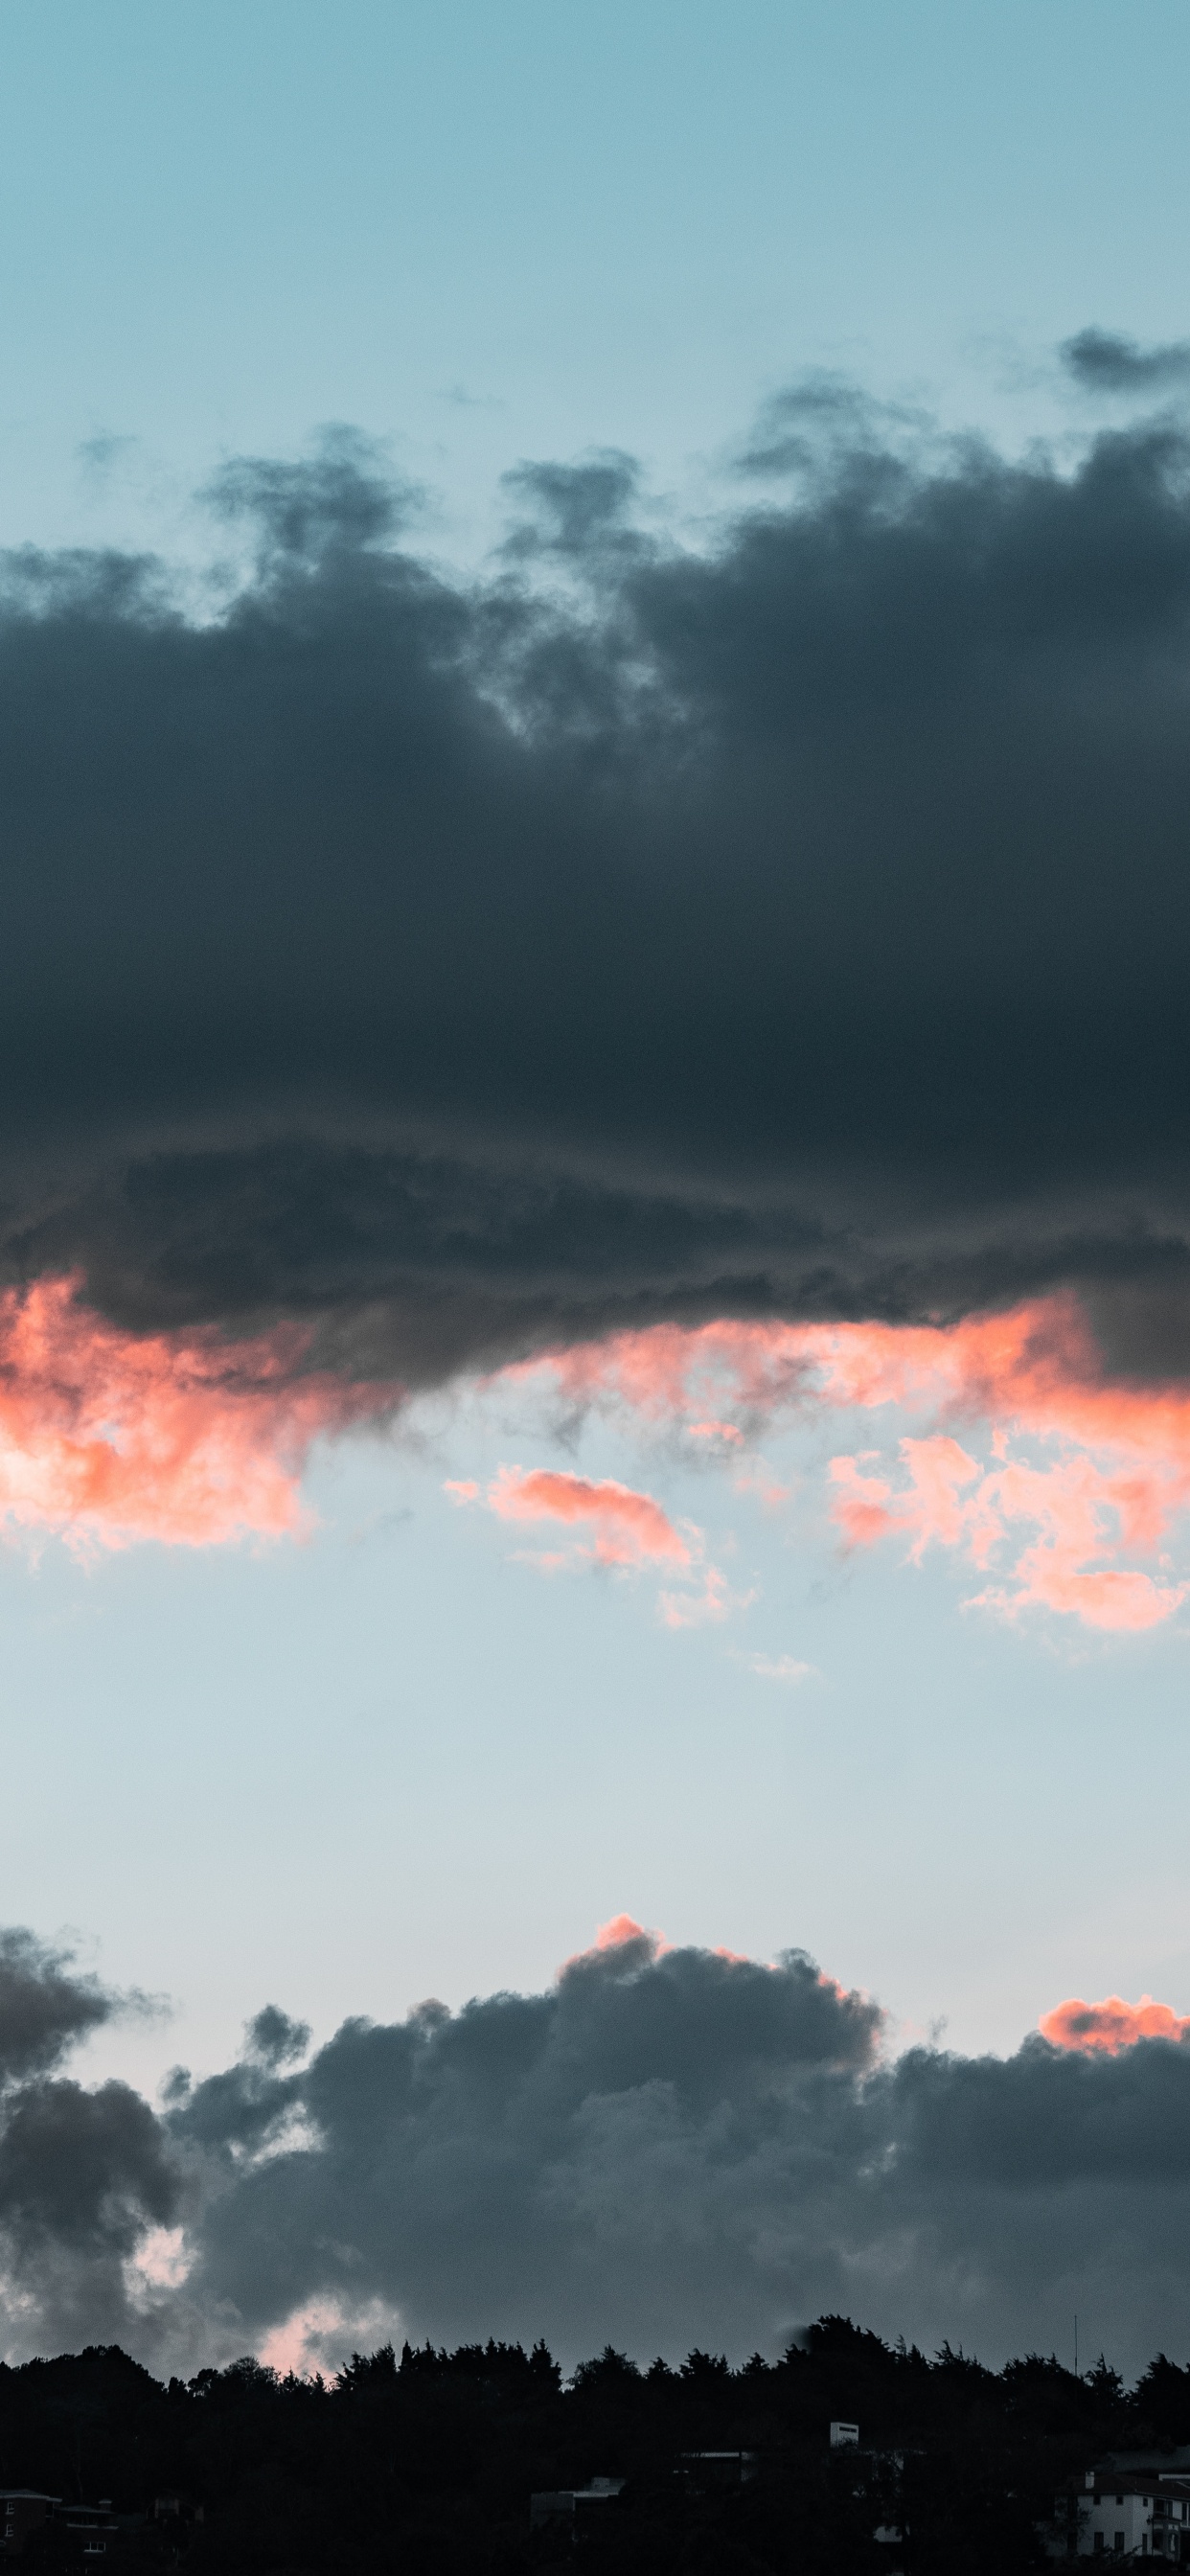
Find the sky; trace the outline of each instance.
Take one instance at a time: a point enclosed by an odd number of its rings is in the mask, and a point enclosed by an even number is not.
[[[0,1968],[0,2343],[11,2354],[116,2338],[162,2370],[258,2350],[282,2367],[333,2367],[360,2337],[546,2334],[568,2363],[590,2348],[771,2350],[818,2309],[982,2354],[1103,2344],[1126,2369],[1190,2341],[1190,2272],[1166,2258],[1185,2215],[1190,1929],[1180,1838],[1190,1626],[1190,1101],[1185,1046],[1190,420],[1185,10],[1048,7],[365,5],[8,4],[0,21],[0,866],[0,1591],[7,1844]]]

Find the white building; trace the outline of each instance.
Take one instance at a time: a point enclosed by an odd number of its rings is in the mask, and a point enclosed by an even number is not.
[[[1190,2566],[1190,2476],[1149,2469],[1125,2471],[1109,2466],[1087,2472],[1082,2490],[1064,2490],[1055,2501],[1055,2529],[1049,2543],[1050,2556],[1108,2556],[1128,2559],[1153,2558]]]

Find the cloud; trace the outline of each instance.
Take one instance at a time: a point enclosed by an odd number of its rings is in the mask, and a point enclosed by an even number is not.
[[[71,1952],[42,1943],[26,1930],[12,1928],[0,1931],[0,2087],[53,2070],[70,2047],[111,2018],[118,2001],[94,1977],[75,1974]]]
[[[1068,1293],[946,1325],[715,1323],[688,1330],[671,1324],[571,1348],[509,1373],[515,1383],[549,1385],[568,1406],[601,1405],[649,1427],[703,1418],[713,1400],[718,1424],[734,1410],[750,1425],[819,1419],[825,1414],[899,1412],[919,1427],[896,1438],[892,1457],[869,1447],[834,1457],[828,1470],[833,1519],[846,1545],[855,1549],[899,1537],[915,1562],[933,1545],[956,1550],[988,1578],[971,1602],[1008,1618],[1041,1608],[1106,1632],[1138,1633],[1169,1619],[1186,1599],[1190,1583],[1171,1572],[1166,1549],[1180,1535],[1190,1503],[1190,1396],[1180,1378],[1147,1383],[1109,1371],[1084,1305]],[[737,1491],[752,1481],[765,1496],[777,1495],[760,1461],[736,1473]],[[1138,1556],[1157,1561],[1158,1571],[1118,1560]]]
[[[1167,1553],[1190,1503],[1190,1397],[1182,1380],[1126,1378],[1108,1367],[1085,1304],[1068,1292],[948,1326],[717,1320],[700,1326],[659,1325],[561,1349],[506,1368],[500,1382],[515,1399],[546,1388],[569,1409],[608,1404],[648,1428],[683,1424],[708,1460],[731,1463],[734,1489],[777,1508],[790,1493],[746,1441],[760,1425],[836,1413],[898,1411],[915,1421],[891,1450],[838,1455],[829,1467],[832,1516],[850,1547],[900,1536],[915,1561],[933,1544],[959,1551],[987,1578],[971,1600],[1006,1617],[1041,1608],[1108,1632],[1140,1632],[1171,1617],[1188,1594]],[[98,1316],[68,1279],[0,1292],[0,1519],[14,1532],[60,1531],[77,1550],[147,1539],[197,1545],[301,1531],[300,1472],[313,1441],[389,1415],[405,1398],[399,1385],[312,1362],[318,1328],[283,1320],[250,1339],[228,1340],[211,1327],[138,1334]],[[697,1575],[696,1589],[661,1596],[662,1617],[673,1626],[722,1617],[754,1597],[732,1592],[692,1523],[676,1524],[653,1494],[569,1471],[504,1467],[487,1490],[487,1507],[508,1521],[553,1520],[584,1534],[573,1561],[625,1568],[656,1563]],[[460,1505],[480,1498],[474,1479],[448,1480],[445,1490]]]
[[[650,1565],[669,1565],[690,1578],[686,1589],[660,1592],[657,1606],[662,1625],[674,1630],[722,1621],[753,1604],[757,1591],[734,1592],[720,1569],[706,1561],[703,1533],[690,1521],[677,1528],[654,1498],[612,1479],[593,1481],[571,1472],[502,1466],[487,1490],[487,1507],[500,1517],[512,1520],[558,1520],[592,1533],[589,1541],[565,1551],[549,1551],[528,1559],[549,1574],[587,1565],[624,1572]]]
[[[75,1280],[46,1280],[0,1294],[0,1525],[16,1531],[62,1531],[76,1548],[117,1547],[136,1539],[203,1546],[243,1535],[292,1535],[305,1521],[297,1485],[313,1439],[393,1407],[398,1391],[348,1383],[334,1373],[304,1371],[308,1330],[283,1325],[250,1341],[224,1342],[211,1332],[137,1335],[108,1323],[80,1301]]]
[[[1190,447],[1166,420],[1091,439],[1073,466],[1033,450],[1015,463],[830,389],[800,387],[779,410],[813,463],[781,497],[728,510],[697,549],[659,530],[630,459],[529,467],[509,489],[519,533],[487,573],[452,581],[418,554],[413,502],[366,443],[340,432],[306,461],[240,460],[218,482],[213,546],[241,569],[192,616],[193,582],[141,557],[17,550],[4,561],[0,618],[6,928],[0,971],[0,1286],[76,1279],[90,1308],[124,1334],[256,1342],[283,1326],[303,1335],[297,1373],[417,1387],[646,1323],[772,1318],[921,1324],[1081,1285],[1112,1365],[1186,1368],[1190,1355],[1190,1092],[1180,1033],[1190,894],[1183,862],[1190,754],[1184,718],[1190,574]],[[270,1526],[289,1508],[278,1485],[260,1499]]]
[[[243,2345],[313,2307],[379,2299],[413,2337],[544,2332],[569,2358],[610,2340],[642,2355],[699,2343],[742,2353],[827,2306],[930,2345],[948,2336],[989,2357],[1052,2340],[1093,2304],[1104,2343],[1127,2362],[1190,2332],[1190,2267],[1178,2254],[1190,2192],[1190,2049],[1134,2031],[1114,2055],[1053,2045],[1035,2034],[1011,2058],[968,2058],[926,2047],[892,2058],[883,2012],[791,1951],[770,1965],[691,1948],[665,1949],[631,1917],[620,1917],[541,1994],[489,1996],[452,2015],[438,2004],[389,2027],[350,2022],[311,2060],[299,2093],[316,2145],[259,2160],[234,2087],[220,2092],[221,2120],[204,2113],[201,2085],[172,2122],[179,2144],[195,2115],[208,2152],[231,2152],[196,2227],[187,2295],[205,2315],[235,2313]],[[278,2086],[273,2117],[290,2117],[295,2094]]]
[[[680,1592],[663,1592],[659,1595],[658,1608],[662,1623],[672,1629],[720,1623],[735,1613],[750,1608],[758,1597],[758,1586],[743,1592],[733,1592],[722,1570],[708,1564],[703,1571],[700,1590]]]
[[[1043,2036],[1057,2046],[1088,2053],[1105,2052],[1113,2055],[1147,2037],[1183,2042],[1190,2038],[1190,2016],[1180,2016],[1145,1994],[1135,2006],[1114,1995],[1092,2005],[1073,1998],[1059,2005],[1042,2017],[1039,2026]]]
[[[815,1675],[815,1667],[808,1662],[800,1660],[788,1653],[772,1656],[757,1652],[740,1658],[751,1672],[760,1678],[777,1682],[787,1687],[795,1687]]]
[[[456,2012],[430,2000],[391,2024],[352,2019],[309,2055],[306,2028],[272,2005],[254,2017],[238,2062],[198,2081],[175,2069],[157,2112],[125,2085],[84,2088],[45,2063],[103,1997],[24,1933],[0,1944],[18,1980],[55,1997],[45,2040],[20,2019],[22,2065],[0,2097],[0,2316],[9,2353],[115,2339],[162,2370],[229,2358],[251,2346],[297,2368],[333,2367],[362,2336],[545,2335],[570,2360],[611,2340],[639,2354],[776,2345],[797,2318],[832,2309],[929,2346],[947,2338],[992,2359],[1060,2337],[1074,2308],[1097,2316],[1096,2335],[1126,2368],[1190,2337],[1190,2019],[1152,2001],[1061,2004],[1011,2057],[966,2057],[929,2045],[895,2056],[883,2008],[790,1949],[766,1965],[726,1951],[674,1946],[621,1913],[540,1992],[477,1997]]]
[[[1093,392],[1147,394],[1190,383],[1190,342],[1171,343],[1146,348],[1126,335],[1089,326],[1064,344],[1060,353],[1068,370],[1084,388]]]
[[[487,1507],[503,1519],[519,1521],[545,1518],[576,1525],[592,1533],[589,1555],[597,1565],[624,1568],[659,1562],[686,1568],[692,1563],[691,1542],[678,1531],[655,1499],[609,1478],[596,1482],[572,1473],[503,1466],[488,1489]]]
[[[123,2001],[90,1975],[76,1973],[69,1951],[43,1943],[27,1930],[0,1931],[0,2304],[18,2338],[26,2333],[64,2343],[139,2331],[143,2312],[127,2275],[146,2236],[173,2221],[180,2202],[179,2179],[167,2140],[151,2107],[127,2085],[112,2080],[89,2090],[58,2071],[69,2050],[123,2008]]]
[[[194,616],[168,565],[117,555],[10,553],[0,585],[7,942],[0,960],[0,1511],[11,1528],[63,1530],[82,1548],[146,1538],[200,1544],[300,1528],[299,1474],[311,1443],[453,1378],[554,1360],[555,1385],[576,1404],[609,1387],[659,1417],[692,1364],[707,1380],[684,1419],[693,1450],[719,1455],[803,1386],[839,1405],[920,1404],[907,1448],[835,1478],[841,1529],[955,1548],[982,1572],[975,1599],[1004,1616],[1036,1607],[1119,1632],[1160,1623],[1185,1597],[1161,1553],[1181,1506],[1190,1343],[1190,1090],[1179,1033],[1190,915],[1183,847],[1190,759],[1184,716],[1190,596],[1190,437],[1164,417],[1088,440],[1074,464],[955,442],[833,380],[807,379],[771,404],[747,453],[794,472],[782,495],[728,510],[698,549],[660,531],[630,457],[524,465],[507,485],[516,526],[488,573],[454,582],[418,556],[415,499],[359,435],[339,429],[305,461],[233,461],[207,498],[240,567]],[[1067,345],[1070,365],[1158,385],[1182,358],[1090,331]],[[1011,1453],[984,1457],[972,1431],[981,1385]],[[1003,1314],[1026,1321],[1028,1368],[994,1350]],[[630,1543],[605,1511],[593,1544]]]
[[[622,1948],[627,1944],[641,1942],[649,1945],[649,1955],[654,1955],[660,1946],[657,1936],[650,1935],[629,1914],[620,1913],[598,1928],[594,1946],[597,1951]]]

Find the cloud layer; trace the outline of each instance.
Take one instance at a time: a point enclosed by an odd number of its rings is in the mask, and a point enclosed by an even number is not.
[[[431,2001],[391,2025],[351,2020],[310,2056],[309,2031],[273,2006],[256,2016],[237,2064],[197,2082],[175,2070],[157,2111],[119,2083],[90,2090],[59,2072],[62,2051],[113,2008],[113,2000],[20,1932],[0,1942],[0,2218],[6,2346],[15,2354],[82,2339],[118,2339],[160,2367],[191,2368],[253,2346],[290,2359],[335,2361],[363,2331],[456,2337],[543,2332],[571,2358],[610,2339],[642,2355],[699,2344],[743,2354],[827,2307],[928,2344],[959,2339],[988,2358],[1061,2338],[1074,2305],[1124,2366],[1190,2343],[1190,2263],[1182,2253],[1190,2204],[1190,2023],[1151,2001],[1062,2004],[1010,2059],[961,2057],[930,2046],[895,2054],[893,2029],[875,2001],[839,1987],[796,1950],[767,1966],[723,1952],[671,1947],[622,1914],[540,1994],[494,1994],[453,2013]]]
[[[408,505],[361,443],[340,434],[307,464],[239,463],[211,496],[248,571],[194,602],[161,564],[115,556],[11,554],[0,617],[5,944],[0,963],[0,1280],[72,1276],[121,1329],[257,1335],[283,1321],[309,1326],[302,1366],[418,1384],[615,1328],[723,1315],[926,1320],[1082,1281],[1112,1364],[1161,1372],[1187,1363],[1189,1095],[1181,1022],[1188,924],[1190,445],[1172,416],[1091,438],[1075,466],[941,441],[842,388],[809,384],[776,405],[723,518],[698,548],[649,532],[628,460],[524,469],[509,487],[515,534],[486,578],[449,580],[418,556]],[[1107,338],[1082,335],[1071,363],[1105,384]],[[1114,367],[1178,368],[1112,341]]]

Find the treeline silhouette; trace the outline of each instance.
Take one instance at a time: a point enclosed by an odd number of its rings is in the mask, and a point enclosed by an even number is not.
[[[564,2564],[639,2576],[764,2576],[903,2568],[918,2576],[1013,2575],[1047,2563],[1037,2524],[1052,2522],[1055,2490],[1104,2452],[1190,2442],[1190,2372],[1159,2355],[1130,2392],[1104,2360],[1083,2376],[1035,2354],[993,2371],[947,2345],[933,2358],[827,2315],[772,2365],[758,2355],[739,2368],[697,2349],[679,2366],[640,2367],[610,2347],[564,2380],[547,2347],[500,2343],[357,2354],[333,2382],[282,2379],[250,2358],[164,2385],[115,2346],[0,2369],[0,2486],[44,2489],[71,2503],[110,2498],[117,2514],[151,2513],[110,2541],[107,2564],[185,2568],[188,2576],[361,2576],[392,2567],[416,2576],[513,2576]],[[530,2494],[581,2488],[600,2475],[625,2481],[614,2501],[530,2531]],[[29,2537],[22,2557],[31,2568],[81,2563],[82,2540],[52,2522]],[[753,2452],[756,2475],[741,2485],[728,2464],[691,2457],[708,2452]],[[831,2419],[859,2422],[861,2451],[830,2451]],[[154,2498],[179,2496],[182,2513],[152,2520]],[[874,2539],[878,2523],[904,2532],[901,2544]]]

